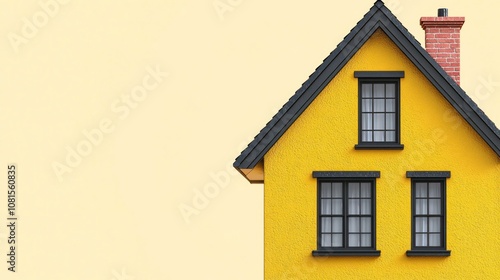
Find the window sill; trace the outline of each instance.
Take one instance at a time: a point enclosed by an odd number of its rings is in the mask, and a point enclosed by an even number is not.
[[[379,144],[371,144],[361,143],[363,144],[358,144],[354,146],[355,150],[403,150],[405,145],[401,144],[381,143]]]
[[[428,256],[432,257],[437,256],[446,257],[451,255],[451,251],[447,250],[408,250],[406,253],[406,255],[410,257],[415,256]]]
[[[329,256],[380,256],[380,250],[314,250],[313,252],[312,250],[312,255],[316,257]]]

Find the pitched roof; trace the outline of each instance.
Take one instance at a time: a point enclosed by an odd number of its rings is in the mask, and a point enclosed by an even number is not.
[[[236,159],[233,165],[238,169],[254,168],[263,158],[266,153],[278,140],[309,105],[372,35],[380,27],[387,35],[438,90],[444,97],[485,141],[499,157],[500,155],[500,132],[496,126],[464,91],[441,67],[409,32],[382,1],[378,0],[329,56],[321,64],[301,87],[266,125],[242,153]]]

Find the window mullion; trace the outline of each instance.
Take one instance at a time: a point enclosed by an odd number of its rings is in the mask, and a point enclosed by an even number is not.
[[[372,83],[371,86],[371,94],[372,92],[371,99],[371,109],[372,109],[370,113],[371,113],[371,132],[370,130],[371,136],[371,141],[369,142],[374,142],[375,132],[375,120],[374,122],[375,116],[375,100],[374,83]]]

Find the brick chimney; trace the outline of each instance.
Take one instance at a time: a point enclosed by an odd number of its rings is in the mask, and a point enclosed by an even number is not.
[[[460,31],[465,21],[465,17],[448,17],[448,10],[444,8],[438,10],[438,17],[423,17],[420,19],[420,23],[425,32],[425,47],[428,52],[455,81],[460,85]]]

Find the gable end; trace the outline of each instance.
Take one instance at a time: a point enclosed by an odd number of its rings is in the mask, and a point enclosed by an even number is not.
[[[270,149],[326,86],[338,73],[371,36],[376,30],[381,29],[422,73],[457,111],[485,141],[498,156],[500,156],[500,132],[495,125],[463,90],[441,67],[409,32],[395,16],[384,5],[382,1],[377,1],[369,11],[357,24],[337,47],[323,62],[300,88],[278,112],[240,155],[236,159],[233,166],[241,172],[242,169],[252,169],[263,160],[264,156]],[[247,177],[250,182],[258,182],[252,180]]]

